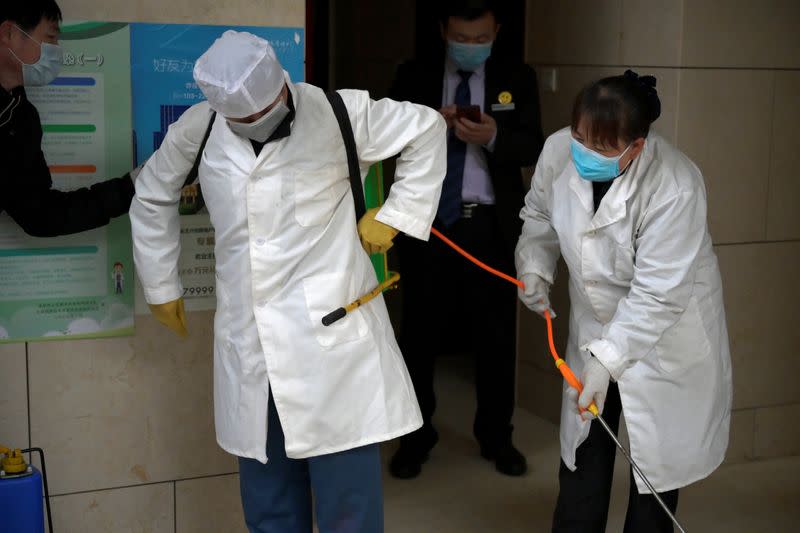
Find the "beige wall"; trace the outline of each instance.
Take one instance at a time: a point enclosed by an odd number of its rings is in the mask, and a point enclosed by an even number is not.
[[[190,338],[182,342],[149,316],[137,316],[135,337],[99,340],[0,345],[0,442],[19,447],[38,446],[46,449],[55,528],[62,533],[145,531],[156,533],[187,533],[245,531],[238,495],[237,463],[217,447],[213,427],[212,386],[212,312],[189,313]],[[138,0],[120,3],[95,0],[59,0],[66,19],[227,24],[305,27],[305,3],[297,0]]]
[[[672,140],[697,163],[705,175],[709,196],[709,222],[723,276],[734,371],[734,411],[729,462],[800,453],[800,432],[791,422],[800,412],[800,389],[793,384],[800,374],[800,330],[796,323],[800,289],[800,180],[800,40],[800,2],[793,0],[734,1],[722,0],[616,0],[560,2],[528,0],[527,59],[544,78],[555,67],[559,86],[555,94],[542,87],[543,120],[546,134],[568,124],[571,103],[581,86],[598,77],[620,73],[627,67],[657,76],[664,111],[654,128]],[[521,315],[521,358],[520,399],[523,405],[557,420],[559,382],[546,356],[541,323],[526,311]],[[556,295],[556,310],[566,315],[563,275]]]

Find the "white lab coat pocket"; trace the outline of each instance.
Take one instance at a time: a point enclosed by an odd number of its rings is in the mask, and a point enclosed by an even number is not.
[[[357,340],[367,335],[368,331],[368,326],[361,311],[357,310],[349,313],[343,318],[328,327],[322,324],[323,317],[333,311],[350,303],[360,296],[355,289],[353,276],[343,272],[336,272],[304,278],[303,284],[308,313],[312,324],[312,328],[319,344],[323,347],[330,348],[340,344]]]
[[[655,348],[660,368],[669,373],[675,373],[695,365],[710,355],[710,342],[695,297],[692,296],[681,318],[672,326],[665,331]]]
[[[329,221],[343,193],[350,186],[346,170],[337,164],[328,168],[316,170],[301,170],[293,173],[294,191],[294,205],[295,219],[301,226],[308,227],[324,224]]]
[[[621,245],[617,245],[615,250],[614,267],[614,274],[617,279],[624,282],[628,282],[632,281],[634,274],[634,268],[635,254],[633,250],[626,246]]]

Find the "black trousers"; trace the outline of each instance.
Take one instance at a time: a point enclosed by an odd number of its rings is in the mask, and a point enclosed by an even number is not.
[[[616,446],[599,423],[592,422],[588,438],[577,450],[576,462],[577,470],[572,472],[561,462],[559,477],[560,488],[552,529],[553,533],[604,533],[606,528],[616,452]],[[652,495],[638,493],[631,468],[629,500],[623,533],[660,533],[673,532],[673,523]],[[622,409],[618,386],[611,382],[602,416],[616,434]],[[674,515],[678,502],[678,489],[659,494]]]
[[[410,442],[432,429],[431,422],[436,406],[434,387],[435,360],[439,353],[465,350],[474,354],[476,367],[477,409],[473,431],[481,445],[491,447],[510,440],[512,430],[511,421],[515,402],[516,288],[511,284],[485,272],[462,257],[432,234],[429,243],[403,236],[397,243],[402,276],[403,306],[400,346],[412,379],[424,419],[424,427],[404,440]],[[473,209],[472,218],[462,218],[449,228],[441,228],[442,232],[471,254],[493,267],[514,275],[513,253],[503,243],[493,206],[479,206]]]

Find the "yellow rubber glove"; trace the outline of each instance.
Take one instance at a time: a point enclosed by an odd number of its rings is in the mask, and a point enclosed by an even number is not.
[[[358,231],[362,245],[368,254],[379,253],[383,253],[387,251],[392,247],[394,238],[399,232],[394,228],[374,219],[380,208],[373,208],[368,210],[358,223]]]
[[[150,310],[154,317],[182,338],[188,336],[186,325],[184,306],[184,301],[182,297],[176,300],[162,304],[149,304]]]

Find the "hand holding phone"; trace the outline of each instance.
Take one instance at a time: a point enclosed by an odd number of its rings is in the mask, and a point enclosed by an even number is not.
[[[457,106],[456,111],[456,118],[459,119],[464,118],[473,122],[480,123],[481,121],[481,111],[480,106],[476,105],[471,105],[467,106]]]

